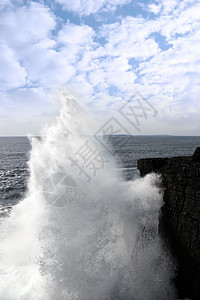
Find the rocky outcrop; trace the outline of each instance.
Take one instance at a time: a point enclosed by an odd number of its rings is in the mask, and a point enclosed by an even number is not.
[[[164,204],[161,210],[160,225],[160,232],[170,244],[172,250],[178,261],[178,271],[176,281],[179,297],[180,298],[200,299],[200,147],[197,149],[192,157],[156,158],[142,159],[138,160],[138,168],[142,177],[151,172],[161,173],[162,178],[162,182],[164,190]]]

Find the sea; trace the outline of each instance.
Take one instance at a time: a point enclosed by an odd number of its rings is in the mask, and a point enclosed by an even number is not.
[[[197,147],[200,146],[200,136],[166,136],[115,136],[111,137],[111,142],[114,149],[113,153],[119,172],[121,172],[126,180],[131,180],[139,176],[139,172],[137,168],[137,160],[143,158],[169,157],[180,156],[188,156],[192,155]],[[0,137],[0,210],[3,214],[6,209],[10,209],[20,201],[23,199],[27,190],[27,183],[29,176],[29,166],[28,164],[30,156],[31,146],[31,140],[27,137],[22,136],[16,137]],[[123,147],[117,147],[123,143]]]
[[[77,102],[70,98],[65,98],[59,115],[55,122],[43,129],[41,137],[0,137],[0,299],[5,300],[154,300],[173,300],[178,297],[174,281],[177,266],[174,258],[159,234],[158,227],[160,210],[163,204],[163,192],[158,184],[161,180],[159,175],[153,173],[141,178],[136,164],[139,158],[185,156],[192,155],[200,143],[200,137],[174,136],[113,136],[105,138],[109,145],[109,153],[100,145],[97,152],[97,141],[92,137],[84,136],[81,125],[90,121],[77,108]]]

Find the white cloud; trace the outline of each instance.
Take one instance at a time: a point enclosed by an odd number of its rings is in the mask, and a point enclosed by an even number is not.
[[[163,6],[163,14],[167,15],[171,13],[176,9],[179,4],[179,0],[161,0],[161,2]]]
[[[74,77],[72,81],[66,85],[67,89],[71,94],[80,99],[81,99],[82,104],[84,104],[89,103],[93,94],[94,90],[94,85],[93,85],[86,79],[86,75],[83,73]]]
[[[187,37],[180,37],[173,41],[173,48],[171,48],[167,51],[161,52],[153,58],[148,62],[144,62],[141,66],[141,73],[143,76],[143,80],[147,80],[149,84],[153,84],[160,88],[160,92],[169,90],[174,93],[184,92],[185,90],[190,88],[190,83],[192,87],[191,79],[200,78],[200,67],[199,56],[198,51],[200,43],[200,30],[199,30]]]
[[[38,3],[31,2],[29,6],[10,7],[1,13],[0,24],[1,27],[0,36],[1,41],[9,50],[7,54],[7,61],[5,58],[4,67],[6,62],[8,66],[3,68],[5,74],[9,72],[10,76],[7,81],[9,82],[9,88],[20,86],[25,83],[25,69],[27,73],[27,84],[31,85],[30,81],[37,81],[45,85],[48,83],[51,84],[57,79],[69,77],[68,73],[72,74],[72,67],[64,63],[63,55],[58,55],[54,49],[56,45],[55,40],[47,38],[51,36],[51,32],[56,26],[55,16],[50,11],[48,8]],[[10,72],[12,68],[14,72]],[[7,77],[5,76],[5,81]],[[16,79],[14,83],[14,78]]]
[[[149,10],[155,14],[156,16],[161,10],[162,5],[160,4],[156,5],[158,4],[153,3],[149,5],[148,6]]]
[[[33,88],[31,89],[21,88],[10,93],[0,92],[0,135],[25,135],[29,133],[36,135],[38,134],[41,126],[44,122],[49,122],[55,118],[59,108],[55,102],[50,99],[49,95],[40,88],[37,89]]]
[[[88,16],[86,15],[94,14],[101,10],[108,11],[112,11],[116,10],[117,6],[122,6],[126,4],[131,2],[131,0],[97,0],[99,1],[91,0],[67,0],[69,1],[63,0],[54,0],[57,2],[61,4],[65,10],[67,10],[79,15],[83,15]]]
[[[161,27],[161,34],[165,36],[170,41],[171,38],[178,34],[185,34],[193,31],[194,30],[199,29],[200,25],[199,13],[200,11],[200,3],[196,2],[191,6],[186,9],[182,10],[178,9],[174,14],[166,16],[161,17],[160,21]]]
[[[22,67],[20,63],[15,56],[15,55],[12,50],[5,45],[4,44],[0,44],[0,54],[1,52],[0,59],[0,71],[1,69],[0,76],[0,81],[1,89],[10,89],[19,87],[24,85],[26,81],[26,74],[27,76],[26,70]]]
[[[132,69],[131,65],[128,64],[128,60],[127,59],[122,57],[113,58],[106,57],[108,58],[100,59],[94,59],[91,64],[88,68],[88,79],[90,83],[94,86],[98,88],[98,90],[105,91],[111,87],[114,86],[118,89],[122,91],[125,91],[135,82],[136,76]]]
[[[28,7],[24,6],[19,7],[15,8],[11,8],[2,12],[0,20],[1,31],[0,32],[0,39],[9,45],[17,49],[22,49],[28,44],[33,44],[46,37],[50,35],[51,31],[55,28],[56,24],[55,17],[48,8],[38,3],[32,2]]]
[[[158,45],[153,38],[150,38],[150,34],[158,29],[158,24],[153,21],[147,21],[142,18],[138,18],[128,17],[123,19],[121,23],[117,23],[109,25],[104,25],[102,28],[101,35],[105,38],[107,42],[104,46],[107,54],[111,56],[123,56],[129,58],[146,59],[156,54],[159,50]]]
[[[95,33],[92,28],[86,25],[79,26],[72,23],[69,23],[65,24],[60,32],[59,31],[58,37],[58,41],[66,45],[73,45],[71,46],[80,45],[85,45],[89,44],[93,42],[93,38],[95,34]]]
[[[95,70],[89,72],[88,79],[89,77],[89,82],[94,86],[100,86],[102,89],[103,85],[106,89],[108,86],[108,84],[106,84],[106,73],[103,68],[99,66],[98,68],[98,65],[95,69]]]
[[[192,12],[198,8],[189,7],[177,16],[161,16],[155,20],[146,20],[143,18],[137,18],[129,17],[125,18],[120,22],[103,26],[101,32],[101,36],[107,40],[104,46],[98,47],[93,51],[85,52],[83,57],[79,64],[82,72],[87,72],[89,82],[105,94],[110,87],[114,86],[123,94],[129,94],[139,89],[147,94],[153,94],[157,95],[162,94],[167,97],[180,94],[191,90],[191,81],[196,82],[194,90],[197,90],[198,78],[198,50],[199,40],[191,39],[188,35],[184,38],[179,37],[175,37],[176,32],[180,33],[181,27],[184,33],[184,25],[186,28],[188,24],[193,26],[189,28],[193,32],[197,26],[197,14]],[[175,36],[168,41],[174,46],[167,51],[162,50],[150,35],[155,32],[160,33],[166,36]],[[134,84],[137,77],[135,71],[128,63],[130,58],[135,58],[138,63],[139,77],[140,75],[139,84]],[[172,22],[177,22],[175,27]],[[168,106],[167,101],[164,106]]]
[[[6,6],[10,5],[10,0],[1,0],[0,5],[0,9],[5,7]]]
[[[53,38],[52,34],[52,30],[56,28],[56,18],[47,7],[37,3],[31,2],[29,7],[22,6],[14,10],[11,9],[4,11],[0,20],[0,24],[2,27],[0,34],[1,41],[12,51],[13,57],[9,64],[13,64],[13,68],[17,66],[20,67],[19,62],[20,61],[27,72],[27,84],[30,86],[34,85],[43,87],[44,88],[52,88],[58,85],[64,84],[71,80],[76,71],[72,65],[77,62],[80,53],[84,51],[92,42],[93,30],[88,26],[80,26],[68,23],[61,29],[58,35]],[[13,81],[9,79],[9,84],[13,87]],[[21,77],[20,70],[18,76],[18,82]],[[14,56],[16,60],[14,63]],[[17,83],[20,85],[21,81]]]
[[[128,59],[127,59],[123,57],[116,57],[118,58],[113,58],[108,60],[101,63],[102,68],[105,70],[105,75],[106,73],[105,79],[109,86],[113,85],[122,91],[126,91],[135,82],[136,76],[132,69],[131,65],[128,64]]]
[[[24,65],[28,72],[28,80],[31,82],[36,82],[40,85],[46,88],[52,88],[59,84],[64,84],[74,75],[75,71],[71,65],[68,59],[68,54],[63,51],[57,51],[52,48],[52,41],[48,40],[43,40],[43,41],[29,47],[28,46],[26,50],[23,54],[23,59]]]
[[[57,86],[66,84],[70,91],[82,99],[84,103],[99,102],[96,106],[100,110],[112,105],[112,107],[117,106],[122,98],[138,90],[148,97],[154,95],[153,101],[159,103],[158,107],[163,111],[165,116],[172,118],[183,115],[180,107],[188,108],[191,114],[195,114],[195,109],[200,89],[200,64],[199,60],[200,30],[199,12],[200,8],[199,2],[192,0],[177,1],[173,0],[164,0],[149,4],[148,9],[155,14],[154,19],[146,19],[142,17],[120,17],[114,23],[102,25],[96,31],[91,27],[85,24],[75,25],[69,21],[65,23],[56,17],[47,6],[32,1],[26,6],[15,6],[13,1],[11,4],[3,0],[2,5],[7,3],[7,9],[1,9],[0,24],[1,28],[0,35],[1,42],[0,47],[1,54],[0,61],[1,74],[0,75],[1,91],[25,86],[26,93],[20,89],[20,94],[13,93],[13,99],[21,99],[28,102],[29,97],[34,102],[37,96],[41,99],[39,106],[43,107],[44,96],[40,97],[38,93],[33,93],[33,87],[38,87],[44,92]],[[117,6],[130,2],[129,0],[120,1],[108,0],[71,1],[57,0],[66,9],[80,15],[87,15],[107,10],[115,10]],[[5,101],[3,105],[8,101],[12,107],[12,97],[10,93],[9,97],[4,97]],[[195,106],[185,100],[192,98]],[[26,116],[31,116],[31,111],[27,111]],[[61,27],[58,32],[58,22]],[[163,36],[159,42],[159,35]],[[167,49],[167,42],[171,48]]]

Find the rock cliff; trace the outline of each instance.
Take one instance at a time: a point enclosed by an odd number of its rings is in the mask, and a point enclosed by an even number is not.
[[[160,231],[171,248],[174,255],[177,259],[178,267],[176,282],[179,298],[188,298],[196,300],[200,300],[200,147],[197,147],[193,156],[189,157],[157,158],[142,159],[138,160],[138,168],[142,177],[149,173],[154,172],[161,174],[164,191],[164,204],[161,210],[160,223]]]

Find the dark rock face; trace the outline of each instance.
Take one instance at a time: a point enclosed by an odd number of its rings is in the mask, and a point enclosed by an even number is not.
[[[151,172],[161,173],[164,190],[164,206],[162,207],[160,221],[160,231],[170,244],[173,252],[178,261],[178,272],[176,280],[177,290],[178,288],[179,298],[188,298],[196,300],[200,300],[200,147],[198,147],[192,157],[184,157],[144,159],[138,160],[138,168],[140,171],[142,177]]]
[[[196,162],[200,162],[200,147],[198,147],[195,151],[192,158],[192,161]]]
[[[138,168],[140,171],[141,176],[145,176],[147,174],[153,172],[157,172],[168,163],[168,158],[154,158],[150,159],[142,159],[138,160]]]

